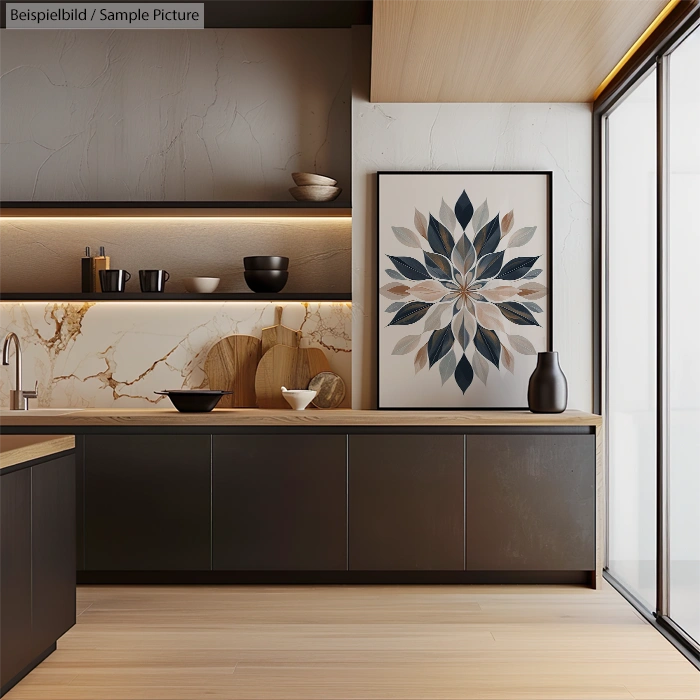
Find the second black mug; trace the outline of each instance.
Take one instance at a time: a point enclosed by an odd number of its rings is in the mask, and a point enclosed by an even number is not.
[[[168,272],[164,270],[139,270],[139,278],[141,291],[145,293],[164,292],[165,283],[169,280],[170,276]]]
[[[100,270],[99,273],[100,284],[102,292],[110,293],[111,292],[124,292],[126,283],[131,279],[131,275],[128,271],[119,269],[108,269],[106,270]]]

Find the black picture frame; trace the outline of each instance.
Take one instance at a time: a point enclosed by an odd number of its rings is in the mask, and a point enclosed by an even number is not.
[[[547,230],[545,240],[547,259],[546,267],[548,283],[548,301],[546,313],[547,325],[546,341],[547,351],[553,351],[553,307],[554,303],[553,284],[553,262],[552,257],[553,223],[552,205],[553,199],[553,170],[521,170],[479,171],[473,170],[455,171],[451,170],[423,171],[376,171],[376,199],[375,230],[376,286],[374,290],[375,298],[375,355],[376,371],[375,402],[378,410],[409,411],[413,410],[430,411],[453,411],[457,410],[474,411],[498,411],[529,410],[527,406],[497,406],[456,408],[452,407],[398,406],[387,406],[381,404],[380,387],[381,366],[380,351],[381,298],[378,291],[382,261],[380,255],[380,190],[381,176],[386,175],[396,176],[401,175],[472,175],[540,175],[546,177],[546,204]]]

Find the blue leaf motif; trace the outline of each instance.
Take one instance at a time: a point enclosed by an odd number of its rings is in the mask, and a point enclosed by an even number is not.
[[[484,358],[492,363],[495,367],[499,368],[501,349],[501,344],[496,333],[477,324],[477,329],[474,338],[474,343],[477,350]]]
[[[432,304],[423,302],[410,302],[402,307],[396,314],[388,325],[409,325],[415,323],[425,316],[428,310],[431,308]]]
[[[430,216],[428,230],[428,241],[433,251],[449,258],[454,246],[454,240],[450,231],[431,214]]]
[[[427,271],[435,278],[441,280],[452,280],[452,266],[449,260],[443,256],[436,253],[432,253],[424,252],[424,257]]]
[[[532,269],[522,278],[528,280],[533,279],[540,275],[541,274],[543,270],[541,269]]]
[[[511,281],[520,279],[526,275],[540,256],[534,257],[518,257],[511,260],[505,265],[496,278]]]
[[[533,302],[522,302],[523,306],[527,307],[526,308],[534,313],[543,313],[543,310],[537,303]]]
[[[458,199],[455,206],[455,215],[463,230],[464,230],[471,220],[474,212],[473,206],[465,190],[463,192]]]
[[[385,272],[391,279],[398,280],[405,280],[406,278],[400,273],[395,270],[388,268],[386,270],[385,268]]]
[[[523,304],[516,302],[504,302],[495,304],[500,310],[504,317],[516,325],[540,325],[529,310],[528,310]]]
[[[474,245],[477,255],[480,258],[487,254],[494,252],[501,240],[501,236],[499,214],[495,214],[497,215],[483,227],[475,236]]]
[[[493,277],[498,274],[501,268],[504,255],[504,251],[500,251],[500,252],[488,254],[479,259],[476,271],[477,279],[488,279]]]
[[[474,373],[471,365],[464,355],[457,364],[454,375],[456,383],[464,394],[471,384],[473,380]]]
[[[401,301],[397,301],[389,305],[385,310],[386,313],[394,313],[402,308],[404,304],[405,303]]]
[[[436,363],[450,351],[454,342],[454,337],[452,333],[451,327],[449,324],[445,327],[437,330],[432,333],[428,342],[427,347],[429,362],[429,367],[431,367]]]
[[[425,268],[419,261],[407,256],[394,256],[388,255],[387,257],[391,260],[397,270],[407,278],[411,280],[421,280],[430,279],[430,275]]]

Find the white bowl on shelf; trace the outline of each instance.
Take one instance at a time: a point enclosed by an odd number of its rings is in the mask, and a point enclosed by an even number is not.
[[[332,201],[338,197],[343,189],[333,186],[311,185],[292,187],[289,191],[297,201],[322,202]]]
[[[216,290],[220,282],[220,278],[206,277],[189,277],[187,278],[183,278],[182,281],[187,292],[192,293],[197,293],[201,294],[212,293]]]
[[[291,174],[296,186],[308,186],[312,185],[325,186],[335,186],[338,181],[329,177],[312,173],[296,172]]]
[[[282,394],[285,399],[294,410],[301,411],[305,409],[317,395],[317,392],[312,390],[288,390],[285,386],[281,387]]]

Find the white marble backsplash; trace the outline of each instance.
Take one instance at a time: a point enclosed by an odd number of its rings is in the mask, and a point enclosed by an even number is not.
[[[155,395],[156,390],[208,387],[203,367],[209,349],[222,338],[232,334],[248,334],[260,337],[262,328],[274,324],[274,304],[253,302],[138,302],[48,303],[0,303],[0,331],[3,337],[12,330],[20,337],[23,354],[23,381],[26,389],[38,382],[39,400],[31,405],[45,407],[108,408],[115,407],[171,407],[167,398]],[[322,348],[333,370],[345,380],[347,390],[344,406],[351,406],[351,305],[344,303],[283,303],[282,324],[300,330],[310,347]],[[14,387],[14,359],[9,367],[2,367],[0,373],[0,406],[9,406],[9,390]]]

